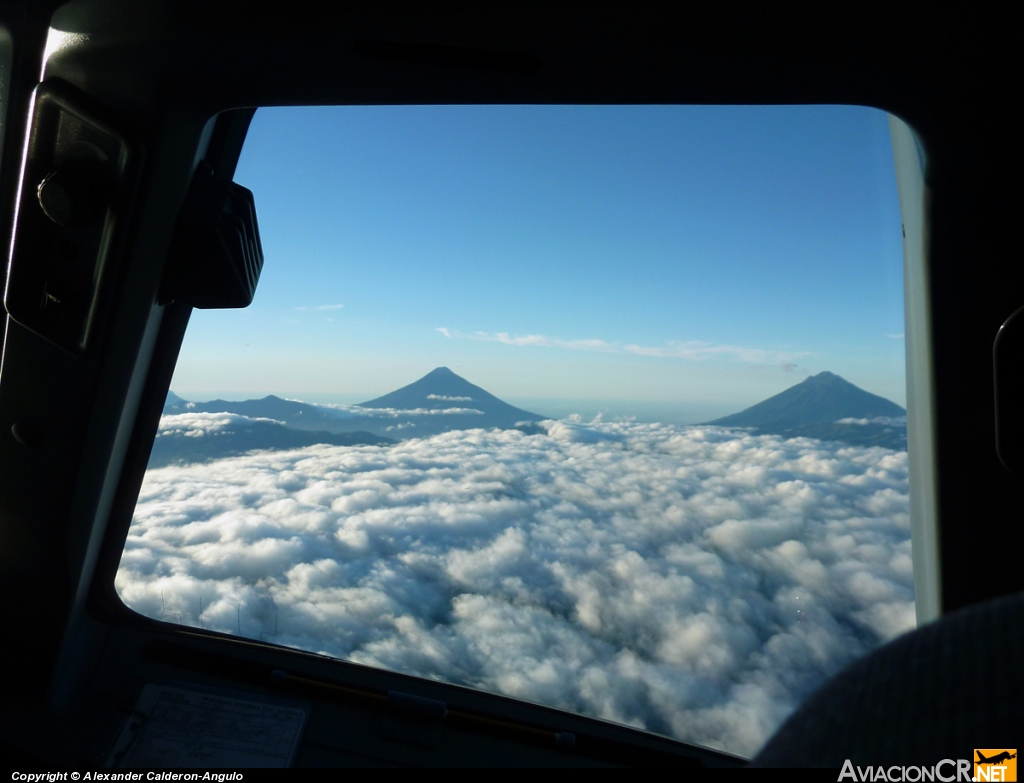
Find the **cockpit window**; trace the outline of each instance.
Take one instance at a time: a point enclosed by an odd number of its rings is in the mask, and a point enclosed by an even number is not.
[[[267,262],[254,304],[242,311],[194,311],[116,579],[120,598],[135,611],[167,622],[243,636],[571,710],[743,755],[751,755],[806,696],[846,664],[915,625],[909,514],[901,229],[887,116],[861,107],[507,106],[261,108],[253,121],[235,178],[255,194]]]

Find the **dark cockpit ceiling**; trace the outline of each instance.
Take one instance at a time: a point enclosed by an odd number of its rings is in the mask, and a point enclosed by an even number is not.
[[[1016,262],[1016,199],[1005,197],[1020,168],[1010,80],[1011,21],[895,10],[875,15],[861,8],[818,12],[705,4],[686,9],[650,4],[500,4],[439,6],[392,2],[333,8],[301,3],[187,3],[84,0],[63,5],[0,5],[15,42],[3,163],[3,220],[9,233],[25,119],[46,49],[45,78],[71,83],[131,129],[145,153],[132,233],[102,350],[76,366],[16,325],[8,328],[0,393],[0,423],[6,431],[26,409],[47,410],[66,437],[59,443],[42,441],[28,457],[9,443],[0,448],[0,510],[5,538],[2,585],[9,602],[8,627],[35,629],[33,641],[4,648],[9,670],[48,669],[38,681],[23,677],[12,689],[30,700],[48,688],[57,669],[72,682],[91,662],[68,663],[68,651],[97,650],[105,628],[137,621],[118,612],[113,579],[187,316],[153,307],[171,234],[196,160],[204,156],[224,176],[233,171],[252,107],[269,105],[434,103],[843,103],[876,106],[905,119],[920,136],[927,163],[933,379],[925,378],[935,407],[935,462],[942,612],[1022,589],[1021,573],[992,555],[1020,552],[1021,485],[997,460],[993,420],[992,343],[1000,324],[1024,302],[1024,269]],[[89,617],[73,629],[75,614]]]
[[[85,2],[60,5],[53,17],[53,27],[65,35],[68,47],[55,46],[47,73],[76,82],[86,80],[91,94],[149,128],[161,109],[176,104],[215,109],[255,105],[421,103],[850,103],[892,106],[914,125],[942,113],[938,105],[951,83],[964,81],[968,56],[996,57],[997,52],[978,49],[979,25],[973,21],[895,14],[888,21],[861,14],[809,17],[802,12],[761,9],[723,10],[711,5],[673,9],[656,5],[562,4],[417,5],[397,3],[302,9],[302,4]]]

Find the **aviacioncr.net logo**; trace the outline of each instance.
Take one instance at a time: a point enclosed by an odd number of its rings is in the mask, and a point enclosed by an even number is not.
[[[972,761],[965,759],[944,759],[932,766],[869,766],[862,767],[854,765],[851,760],[846,759],[837,781],[852,781],[856,783],[877,783],[882,780],[888,783],[945,783],[972,783]]]
[[[998,781],[1000,783],[1014,783],[1017,779],[1017,750],[1008,748],[990,749],[974,749],[974,772],[972,780],[978,782]]]

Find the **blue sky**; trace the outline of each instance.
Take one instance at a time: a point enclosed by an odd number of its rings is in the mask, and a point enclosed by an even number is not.
[[[697,421],[743,408],[822,370],[830,370],[873,392],[905,404],[900,220],[886,114],[862,107],[732,107],[409,106],[259,109],[255,117],[234,179],[255,192],[266,263],[254,304],[245,311],[195,311],[171,388],[185,397],[283,395],[318,401],[359,401],[392,390],[443,364],[501,397],[559,416],[569,411],[622,413],[660,411],[668,418]]]

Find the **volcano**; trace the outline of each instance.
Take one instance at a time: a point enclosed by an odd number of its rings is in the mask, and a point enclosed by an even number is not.
[[[753,428],[760,434],[774,434],[789,437],[807,437],[848,442],[854,445],[878,445],[900,450],[906,449],[906,410],[892,401],[864,390],[831,372],[822,372],[738,413],[709,422],[715,426]]]
[[[420,410],[435,411],[450,416],[468,415],[476,426],[511,428],[518,423],[539,421],[545,418],[506,403],[477,385],[471,383],[446,367],[439,367],[415,382],[383,396],[361,403],[359,407],[371,409]],[[462,429],[465,427],[450,427],[446,429]],[[461,414],[454,411],[466,411]]]

